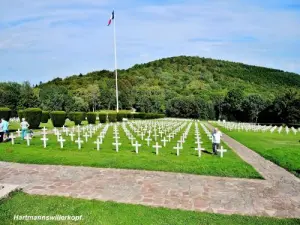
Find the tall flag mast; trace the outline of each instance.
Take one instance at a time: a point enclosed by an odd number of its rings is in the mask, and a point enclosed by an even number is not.
[[[110,25],[113,21],[114,29],[113,27],[114,33],[114,49],[115,65],[115,71],[116,87],[116,109],[117,113],[119,112],[119,108],[118,95],[118,85],[117,78],[118,80],[117,67],[117,58],[116,41],[116,36],[115,21],[114,10],[113,10],[107,26],[111,26]]]

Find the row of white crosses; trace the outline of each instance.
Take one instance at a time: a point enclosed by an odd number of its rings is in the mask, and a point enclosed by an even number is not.
[[[206,134],[210,140],[212,140],[212,136],[211,133],[202,122],[201,125],[201,126]],[[217,149],[218,152],[220,152],[220,157],[223,158],[224,153],[228,151],[222,147],[224,146],[221,145],[220,149]]]
[[[246,131],[262,132],[266,132],[268,131],[271,133],[273,133],[277,131],[279,134],[283,132],[281,131],[285,131],[286,135],[287,133],[288,135],[291,130],[295,136],[299,131],[300,133],[300,128],[298,128],[298,130],[293,127],[289,128],[287,125],[285,128],[282,126],[278,126],[280,127],[275,126],[267,125],[269,126],[264,125],[260,125],[249,123],[242,123],[232,122],[218,121],[217,123],[218,125],[223,127],[228,130],[233,131],[231,130]]]
[[[187,137],[192,124],[193,123],[189,123],[186,129],[180,137],[181,138],[177,141],[177,145],[174,147],[172,148],[176,150],[176,155],[179,156],[180,154],[180,150],[183,149],[183,142],[184,144]]]
[[[198,157],[201,157],[202,154],[200,153],[204,150],[206,150],[200,146],[202,145],[200,144],[204,143],[201,141],[201,137],[198,126],[198,124],[196,121],[195,126],[195,137],[196,141],[195,144],[197,144],[197,148],[196,146],[195,150],[198,151]]]
[[[108,129],[110,125],[108,124],[107,123],[101,132],[100,132],[99,136],[98,136],[96,141],[94,141],[94,144],[96,144],[96,147],[97,151],[100,151],[100,147],[103,142],[103,138],[104,139]]]
[[[112,143],[115,147],[116,148],[116,152],[120,151],[119,150],[119,145],[121,145],[121,143],[119,143],[118,139],[120,139],[119,134],[118,128],[118,124],[116,124],[115,126],[114,124],[113,132],[115,141],[116,142]]]

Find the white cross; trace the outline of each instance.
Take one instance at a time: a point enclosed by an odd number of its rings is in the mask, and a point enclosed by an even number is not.
[[[64,137],[61,136],[58,142],[60,142],[60,145],[62,149],[64,147],[63,142],[67,141],[66,140],[62,138]]]
[[[201,151],[206,149],[202,148],[201,149],[201,145],[199,143],[197,148],[194,149],[198,151],[198,156],[201,157]]]
[[[165,148],[166,146],[166,142],[167,142],[169,141],[165,138],[161,140],[163,142],[164,146]]]
[[[119,145],[121,145],[121,143],[119,143],[117,139],[116,139],[115,143],[112,144],[116,146],[116,152],[120,151],[119,150]]]
[[[170,134],[168,135],[169,143],[171,140],[172,135]]]
[[[48,139],[45,134],[42,139],[41,137],[41,141],[43,141],[43,145],[45,149],[46,148]]]
[[[159,151],[158,153],[159,149],[160,148],[163,146],[159,146],[158,143],[158,142],[155,143],[157,144],[152,147],[156,149],[156,155],[158,155]]]
[[[12,143],[13,146],[14,144],[14,140],[15,138],[12,132],[10,136]]]
[[[151,141],[153,140],[149,137],[145,139],[147,142],[148,147],[150,145],[150,141]]]
[[[74,142],[78,143],[78,148],[80,151],[81,147],[81,143],[83,143],[83,140],[80,139],[80,136],[78,136],[78,139]]]
[[[97,145],[97,151],[101,150],[100,149],[100,144],[102,144],[102,139],[101,142],[98,138],[97,141],[96,141],[93,143]]]
[[[136,141],[135,144],[132,145],[135,147],[136,154],[138,154],[138,148],[142,145],[137,142],[139,141]]]
[[[75,135],[72,131],[69,135],[71,138],[72,143],[74,141],[74,137]]]
[[[228,151],[225,149],[224,150],[222,145],[221,148],[222,149],[217,149],[217,151],[221,153],[220,155],[222,159],[223,157],[223,153]]]
[[[145,135],[142,131],[141,135],[141,139],[144,140],[144,135]]]
[[[202,143],[204,143],[199,140],[198,140],[194,143],[198,145],[198,146],[202,144]]]
[[[86,132],[85,135],[82,136],[85,137],[85,140],[87,143],[88,139],[89,136]]]
[[[172,148],[177,150],[177,156],[179,156],[179,150],[182,148],[178,145],[180,144],[178,142],[176,147],[174,147]]]
[[[159,131],[160,136],[161,138],[164,132],[163,131]]]
[[[19,128],[17,132],[15,132],[19,135],[17,136],[20,137],[21,132]]]
[[[42,130],[43,131],[43,135],[45,135],[47,130],[44,126]]]
[[[27,146],[30,146],[30,140],[31,138],[28,133],[25,138],[27,141]]]

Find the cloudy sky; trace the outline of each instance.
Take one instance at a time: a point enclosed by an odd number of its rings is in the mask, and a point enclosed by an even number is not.
[[[300,73],[300,0],[294,0],[200,0],[70,0],[65,1],[57,0],[6,0],[0,2],[0,81],[21,81],[28,80],[35,83],[61,77],[98,70],[114,68],[113,27],[106,24],[114,7],[115,11],[118,68],[127,68],[139,63],[146,62],[165,57],[181,55],[193,55],[240,62],[269,67]]]

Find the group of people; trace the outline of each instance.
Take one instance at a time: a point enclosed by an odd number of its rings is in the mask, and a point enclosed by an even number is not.
[[[2,118],[1,120],[0,118],[0,143],[2,143],[4,141],[9,140],[9,122]],[[20,123],[21,131],[21,138],[23,141],[28,132],[29,124],[25,119],[26,118],[22,118],[22,122]]]

